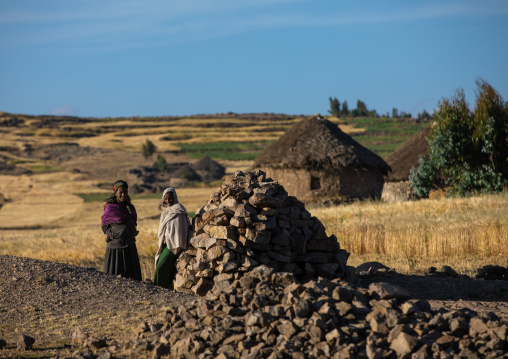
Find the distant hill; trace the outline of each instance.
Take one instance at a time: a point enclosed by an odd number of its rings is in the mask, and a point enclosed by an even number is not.
[[[197,159],[207,156],[215,160],[227,160],[231,161],[252,160],[270,144],[274,142],[295,123],[312,116],[265,113],[256,113],[238,114],[234,113],[202,114],[187,116],[134,117],[100,118],[42,115],[38,116],[0,112],[0,136],[3,140],[0,152],[9,148],[17,150],[26,144],[48,144],[64,142],[74,142],[82,146],[96,148],[115,149],[131,152],[138,152],[142,143],[148,139],[156,145],[160,153],[182,154],[192,159]],[[388,118],[343,118],[327,117],[361,144],[380,156],[384,158],[390,154],[412,135],[428,125],[428,123]]]

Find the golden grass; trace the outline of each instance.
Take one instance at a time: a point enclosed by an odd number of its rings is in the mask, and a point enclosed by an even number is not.
[[[73,193],[89,193],[91,188],[97,193],[104,193],[104,199],[110,195],[109,191],[98,191],[95,181],[80,181],[79,176],[66,173],[55,173],[26,176],[0,176],[0,193],[6,193],[11,201],[4,205],[0,210],[0,253],[92,267],[101,270],[106,246],[100,227],[100,219],[103,209],[100,201],[87,203]],[[157,234],[159,210],[159,199],[155,199],[137,199],[133,201],[138,213],[138,228],[140,233],[137,239],[137,244],[142,266],[143,278],[153,278],[153,261],[158,243]],[[207,203],[214,188],[206,187],[177,189],[179,200],[191,213]]]
[[[329,233],[337,236],[342,247],[352,254],[347,264],[355,266],[367,261],[379,261],[403,273],[421,272],[432,266],[450,265],[459,272],[472,275],[478,267],[489,264],[506,265],[508,256],[508,194],[487,195],[464,199],[441,199],[389,204],[378,202],[357,203],[333,207],[318,207],[310,208],[311,213],[322,221]],[[94,267],[101,271],[106,244],[99,224],[102,208],[99,202],[80,203],[74,212],[52,224],[58,228],[47,228],[0,231],[0,254],[8,254]],[[142,266],[143,278],[152,278],[154,269],[153,258],[157,249],[158,199],[139,199],[134,202],[140,215],[138,223],[139,234],[137,244]],[[180,201],[190,212],[206,203],[214,188],[185,188],[178,191]],[[46,220],[49,213],[38,212],[28,212],[33,224]],[[51,179],[52,175],[47,175],[45,179]],[[0,218],[5,213],[2,208]]]
[[[506,265],[508,250],[508,200],[506,194],[462,199],[442,199],[394,204],[374,203],[360,203],[329,208],[312,208],[311,212],[324,223],[329,234],[336,234],[341,246],[351,253],[349,264],[356,265],[372,260],[380,261],[400,272],[422,271],[433,265],[437,267],[447,264],[464,273],[470,273],[481,265],[492,264]],[[0,192],[12,201],[0,208],[0,253],[31,257],[94,267],[101,270],[105,246],[99,223],[102,208],[98,202],[85,203],[76,193],[110,193],[97,189],[98,181],[82,181],[80,175],[62,172],[27,176],[0,176]],[[17,147],[24,143],[44,144],[71,141],[84,146],[119,149],[140,153],[141,146],[148,138],[162,151],[178,151],[178,143],[232,142],[274,141],[284,132],[277,129],[288,127],[301,119],[273,121],[266,120],[249,122],[244,120],[224,117],[219,119],[188,118],[164,121],[145,119],[105,119],[69,126],[90,131],[96,130],[97,136],[68,139],[35,135],[42,131],[35,126],[7,129],[0,134],[0,147]],[[150,278],[153,273],[153,255],[157,245],[156,231],[158,224],[158,199],[143,199],[134,201],[140,217],[139,226],[138,249],[142,262],[144,276]],[[178,190],[180,200],[191,213],[207,202],[214,188],[201,187]],[[245,161],[229,162],[224,160],[229,175],[236,170],[245,170],[252,162]],[[366,131],[356,128],[335,118],[329,118],[345,132],[351,134]],[[233,123],[243,125],[238,127],[205,127],[217,123]],[[23,160],[12,155],[8,161]],[[108,133],[104,133],[104,125],[108,127]],[[28,120],[27,125],[38,120]],[[146,163],[153,163],[154,157]]]
[[[473,274],[478,267],[489,264],[507,266],[508,250],[508,194],[498,194],[459,199],[448,198],[391,204],[379,202],[362,203],[326,208],[315,208],[311,212],[322,221],[329,234],[333,233],[337,236],[342,248],[351,253],[349,264],[356,265],[372,260],[377,260],[402,272],[424,271],[430,266],[449,265],[463,273]]]

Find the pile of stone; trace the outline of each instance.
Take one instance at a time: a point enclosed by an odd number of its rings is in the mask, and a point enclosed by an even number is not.
[[[408,294],[398,287],[385,283],[373,283],[367,288],[356,287],[338,278],[331,280],[323,278],[300,283],[295,279],[293,274],[276,272],[264,265],[229,283],[224,281],[214,287],[207,296],[173,309],[168,309],[166,319],[150,324],[143,322],[134,329],[134,337],[123,346],[123,355],[150,355],[154,358],[164,357],[193,358],[383,358],[506,358],[508,326],[492,312],[480,316],[476,312],[466,309],[451,312],[431,310],[429,303],[425,301],[408,301]]]
[[[178,258],[176,267],[178,272],[175,282],[175,290],[191,290],[202,297],[219,282],[238,280],[259,266],[264,265],[278,272],[292,273],[298,279],[311,279],[319,276],[332,279],[347,274],[346,262],[349,254],[341,248],[335,235],[328,236],[322,223],[307,211],[303,202],[288,194],[278,182],[266,177],[263,171],[244,173],[240,171],[225,179],[220,189],[213,193],[208,204],[197,211],[189,246]]]
[[[504,267],[496,265],[489,265],[478,268],[477,269],[476,279],[499,280],[508,280],[508,267]]]

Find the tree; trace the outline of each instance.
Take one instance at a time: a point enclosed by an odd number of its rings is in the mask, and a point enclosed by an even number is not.
[[[328,111],[332,116],[339,117],[341,113],[340,105],[340,101],[335,97],[333,99],[330,97],[329,96],[330,106],[330,110]]]
[[[359,100],[357,100],[357,108],[352,111],[352,115],[355,117],[368,116],[369,114],[369,110],[368,110],[366,105],[363,101]]]
[[[502,97],[485,80],[477,80],[476,105],[472,113],[469,108],[463,90],[458,90],[453,98],[441,100],[434,116],[435,123],[429,136],[429,156],[428,160],[421,158],[417,168],[411,171],[410,176],[411,185],[415,193],[421,197],[427,197],[432,187],[439,179],[444,185],[452,187],[453,192],[463,195],[484,192],[499,192],[508,181],[508,146],[507,142],[508,128],[508,110],[504,105]]]
[[[407,113],[403,111],[399,114],[399,118],[405,119],[406,118],[410,118],[412,117],[411,113]]]
[[[366,116],[370,113],[369,112],[366,105],[363,101],[359,100],[357,100],[357,106],[358,116]]]
[[[159,172],[165,172],[167,169],[167,163],[164,157],[160,154],[159,154],[156,161],[154,162],[153,167],[153,168]]]
[[[431,120],[432,119],[432,115],[430,114],[424,109],[422,112],[423,113],[418,113],[417,118],[418,120],[423,121]]]
[[[392,118],[399,118],[398,109],[396,108],[392,108]]]
[[[142,153],[145,159],[147,159],[153,155],[156,151],[157,149],[155,145],[148,139],[145,140],[147,141],[143,144],[142,145]]]
[[[373,110],[369,110],[368,112],[368,116],[371,117],[377,118],[380,117],[376,110],[374,108]]]
[[[349,115],[349,110],[347,101],[345,100],[342,105],[342,115]]]

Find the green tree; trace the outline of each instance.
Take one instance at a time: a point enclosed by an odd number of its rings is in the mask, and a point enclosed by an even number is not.
[[[465,98],[463,90],[458,90],[453,98],[441,100],[434,116],[435,123],[429,136],[429,160],[420,159],[419,166],[410,172],[410,182],[415,193],[421,197],[427,197],[429,192],[438,179],[445,185],[452,187],[454,192],[460,195],[483,192],[499,192],[508,181],[508,164],[507,160],[508,152],[507,138],[508,132],[508,111],[504,105],[502,97],[485,80],[478,80],[475,110],[471,112]]]
[[[392,108],[392,118],[399,118],[398,109],[396,108]]]
[[[417,118],[418,120],[423,121],[431,120],[432,119],[432,115],[430,114],[424,109],[422,112],[423,113],[418,113]]]
[[[167,169],[167,162],[164,157],[160,154],[159,154],[156,161],[154,162],[153,167],[153,168],[159,172],[165,172]]]
[[[368,112],[368,116],[371,117],[378,118],[380,117],[376,110],[374,108],[373,110],[369,110]]]
[[[352,111],[352,115],[355,117],[368,116],[369,114],[369,110],[368,110],[366,105],[363,101],[359,100],[357,100],[357,108]]]
[[[339,117],[341,113],[340,101],[335,97],[333,99],[330,97],[329,96],[330,106],[330,110],[328,111],[332,116]]]
[[[157,148],[149,139],[146,139],[145,143],[143,144],[142,145],[142,153],[145,159],[147,159],[153,155],[156,152]]]
[[[403,111],[399,114],[399,117],[403,119],[407,118],[411,118],[412,117],[411,113],[407,113]]]
[[[349,115],[350,112],[349,111],[348,104],[346,100],[345,100],[342,105],[342,115]]]

